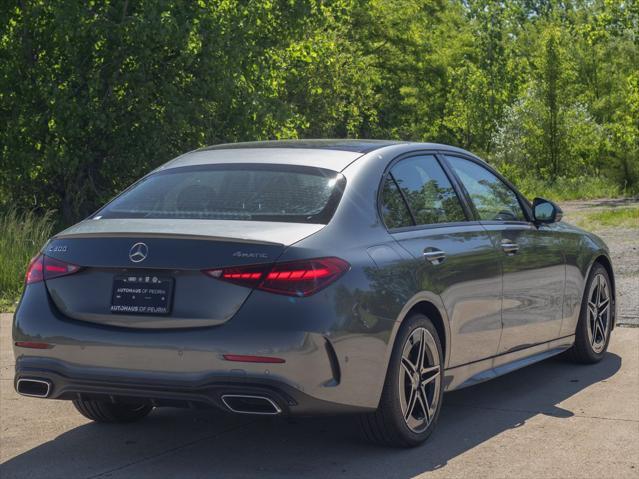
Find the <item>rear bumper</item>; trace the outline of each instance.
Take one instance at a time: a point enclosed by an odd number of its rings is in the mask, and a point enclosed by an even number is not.
[[[234,388],[269,388],[284,412],[295,414],[322,414],[371,410],[377,407],[384,379],[392,321],[378,321],[374,330],[364,330],[360,323],[345,323],[336,318],[333,305],[320,296],[312,298],[312,304],[274,295],[266,295],[262,301],[244,305],[232,320],[220,326],[200,328],[140,330],[108,326],[70,319],[56,309],[43,284],[37,282],[27,288],[14,317],[13,342],[40,342],[49,344],[49,349],[33,349],[13,345],[16,364],[16,381],[22,378],[44,379],[52,383],[50,398],[68,399],[87,394],[118,397],[135,397],[170,403],[219,406],[223,388],[230,384]],[[285,361],[278,364],[236,362],[224,359],[227,354],[277,357]]]
[[[230,412],[228,405],[222,400],[223,396],[236,395],[263,397],[275,403],[283,415],[312,415],[368,412],[370,408],[352,406],[321,400],[304,393],[284,382],[276,380],[223,376],[213,374],[205,375],[197,379],[182,380],[154,377],[134,377],[98,375],[93,371],[86,371],[67,365],[60,361],[43,358],[23,358],[17,362],[14,383],[16,390],[19,381],[25,379],[43,381],[50,385],[46,399],[70,400],[79,398],[112,401],[144,400],[158,407],[215,408]]]

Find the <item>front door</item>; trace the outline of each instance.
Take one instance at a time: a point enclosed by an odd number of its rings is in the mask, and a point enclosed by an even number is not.
[[[446,160],[466,190],[478,218],[500,252],[503,275],[503,292],[502,313],[503,331],[498,352],[504,353],[556,339],[560,336],[565,282],[565,261],[557,235],[548,227],[533,224],[515,191],[483,165],[471,160],[447,155]]]

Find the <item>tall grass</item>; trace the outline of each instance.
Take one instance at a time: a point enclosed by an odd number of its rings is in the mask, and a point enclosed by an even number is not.
[[[10,310],[21,292],[23,285],[25,271],[29,261],[39,250],[50,236],[53,226],[52,214],[19,213],[11,209],[0,213],[0,310]]]
[[[639,207],[618,207],[620,208],[609,209],[584,213],[576,222],[577,225],[590,230],[594,230],[611,227],[618,228],[626,228],[639,229]]]
[[[544,180],[537,179],[533,177],[526,177],[513,181],[516,185],[525,196],[531,200],[535,197],[542,197],[553,201],[584,200],[603,198],[616,198],[624,195],[624,191],[615,183],[611,180],[600,176],[585,175],[571,178],[562,177],[555,179],[552,183]]]

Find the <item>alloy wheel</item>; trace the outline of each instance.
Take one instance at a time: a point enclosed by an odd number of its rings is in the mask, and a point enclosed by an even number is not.
[[[399,393],[401,410],[405,421],[410,430],[416,433],[420,433],[427,429],[434,417],[437,410],[441,389],[440,359],[435,340],[430,332],[422,327],[418,327],[411,333],[403,348],[400,366],[399,383]]]
[[[593,278],[588,295],[588,312],[587,316],[588,322],[588,340],[594,352],[598,354],[604,350],[610,329],[611,321],[611,298],[609,285],[607,280],[603,274],[599,273]]]

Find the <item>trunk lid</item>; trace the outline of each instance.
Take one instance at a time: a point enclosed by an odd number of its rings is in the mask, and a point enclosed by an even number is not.
[[[71,275],[47,280],[46,285],[54,304],[66,317],[111,326],[134,328],[180,328],[209,326],[221,324],[232,318],[251,292],[250,288],[216,280],[204,274],[202,270],[233,266],[274,263],[286,247],[320,230],[324,225],[313,224],[177,219],[102,219],[87,220],[56,235],[45,247],[44,255],[80,266],[82,270]],[[143,296],[149,291],[159,295],[150,302],[162,300],[169,309],[168,313],[136,314],[125,308],[113,313],[112,306],[122,301],[119,291],[125,291],[127,305],[139,293]],[[130,280],[131,289],[120,290]]]

